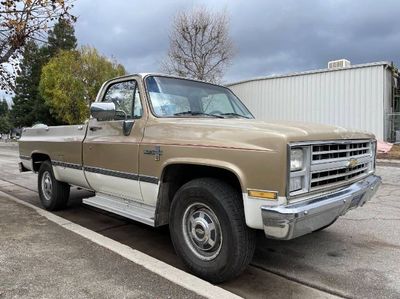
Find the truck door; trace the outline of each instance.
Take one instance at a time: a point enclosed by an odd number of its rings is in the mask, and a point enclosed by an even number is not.
[[[142,139],[144,130],[145,120],[142,116],[142,105],[139,88],[138,80],[126,78],[111,82],[102,88],[103,92],[98,96],[97,101],[114,103],[117,111],[113,120],[105,121],[99,121],[93,117],[89,120],[86,138],[83,144],[83,161],[85,176],[91,188],[97,192],[124,198],[129,200],[142,201],[138,178],[138,157],[139,143]],[[125,136],[123,128],[124,121],[133,123],[130,133]]]

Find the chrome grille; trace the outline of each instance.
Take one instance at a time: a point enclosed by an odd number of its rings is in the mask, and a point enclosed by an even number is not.
[[[311,147],[311,160],[310,183],[310,191],[335,186],[350,181],[354,181],[367,175],[373,167],[373,156],[371,152],[371,141],[349,141],[347,142],[336,142],[313,145]]]
[[[312,161],[321,160],[337,159],[342,158],[358,156],[368,154],[370,153],[370,142],[360,142],[362,143],[340,144],[336,144],[316,145],[312,146]]]

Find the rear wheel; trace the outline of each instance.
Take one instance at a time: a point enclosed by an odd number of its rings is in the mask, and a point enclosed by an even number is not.
[[[225,281],[239,275],[251,261],[255,247],[255,232],[246,226],[241,195],[229,185],[216,179],[210,178],[203,178],[191,181],[182,186],[175,195],[170,209],[170,229],[172,241],[176,251],[190,271],[199,276],[214,283]]]
[[[68,202],[70,190],[70,186],[63,182],[58,181],[55,179],[51,163],[50,161],[46,161],[41,164],[38,175],[38,186],[39,196],[42,204],[45,209],[50,211],[62,209],[66,207]]]

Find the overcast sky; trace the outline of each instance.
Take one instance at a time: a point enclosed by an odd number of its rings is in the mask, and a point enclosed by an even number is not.
[[[385,60],[392,61],[397,65],[400,61],[400,26],[398,22],[400,9],[400,1],[367,0],[355,1],[322,0],[318,1],[260,1],[242,0],[232,1],[224,0],[214,1],[176,0],[172,1],[92,0],[76,0],[73,13],[78,16],[76,31],[79,44],[88,44],[97,48],[105,55],[115,57],[130,73],[159,71],[160,62],[168,49],[168,35],[172,19],[177,11],[201,5],[217,10],[227,9],[231,22],[231,35],[236,47],[236,55],[224,78],[224,82],[229,82],[254,77],[298,71],[325,68],[329,60],[347,58],[354,64]]]

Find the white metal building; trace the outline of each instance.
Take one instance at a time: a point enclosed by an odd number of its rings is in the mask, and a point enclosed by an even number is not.
[[[356,65],[350,66],[349,62],[345,61],[344,67],[339,67],[335,64],[330,63],[330,68],[291,74],[252,79],[229,84],[227,86],[232,89],[235,94],[239,96],[253,113],[257,119],[268,121],[283,120],[315,122],[335,125],[372,132],[376,135],[377,139],[393,141],[396,139],[396,131],[400,131],[400,114],[398,76],[397,71],[390,62],[380,62]]]

